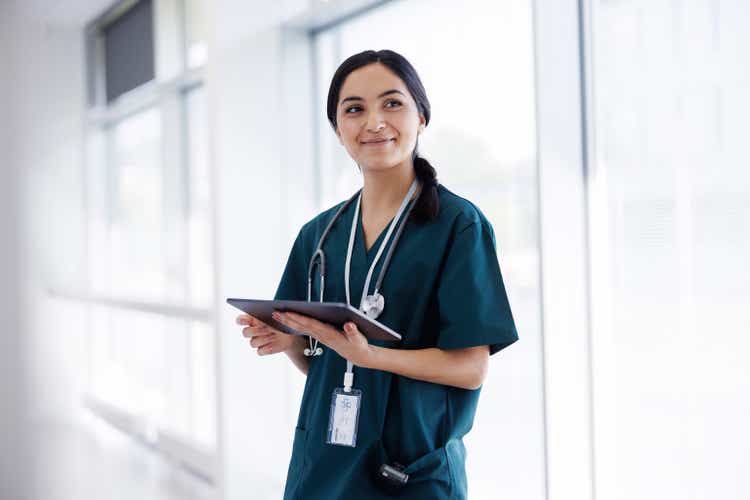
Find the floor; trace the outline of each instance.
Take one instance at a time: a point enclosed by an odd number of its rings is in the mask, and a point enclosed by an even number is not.
[[[86,412],[77,423],[48,422],[34,425],[34,436],[29,436],[35,444],[33,475],[33,498],[41,500],[79,500],[96,499],[119,500],[216,500],[215,489],[208,483],[168,460],[90,413]]]

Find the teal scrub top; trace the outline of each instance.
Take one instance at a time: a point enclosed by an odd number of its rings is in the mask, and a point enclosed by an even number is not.
[[[384,371],[354,366],[354,388],[362,391],[356,448],[326,444],[331,401],[334,389],[342,386],[347,361],[323,344],[323,355],[311,358],[294,437],[283,499],[333,499],[354,498],[358,500],[388,498],[429,499],[464,499],[467,495],[463,436],[471,429],[481,388],[470,390],[412,379]],[[515,342],[518,337],[497,258],[495,236],[491,224],[475,205],[438,184],[440,208],[437,218],[421,224],[410,215],[393,255],[380,289],[385,298],[385,309],[377,319],[402,335],[401,342],[370,340],[372,344],[399,349],[441,348],[450,349],[489,345],[491,355]],[[293,245],[275,299],[307,300],[308,263],[328,222],[345,202],[341,202],[303,225]],[[326,238],[323,248],[326,255],[325,302],[346,302],[344,274],[348,241],[355,209],[354,201],[343,211]],[[350,283],[351,303],[358,306],[367,273],[388,228],[383,230],[368,252],[365,247],[360,216],[351,260]],[[382,463],[406,465],[407,485],[396,491],[384,488],[376,475]],[[373,273],[370,294],[373,290],[387,251],[386,247]],[[315,269],[311,300],[319,300],[319,278]]]

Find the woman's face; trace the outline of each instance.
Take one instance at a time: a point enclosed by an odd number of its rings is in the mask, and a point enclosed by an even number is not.
[[[402,80],[381,63],[373,63],[355,70],[348,75],[340,90],[337,111],[337,134],[341,143],[358,165],[365,169],[382,170],[411,161],[411,154],[415,146],[418,135],[424,129],[425,119],[418,111],[416,103]]]

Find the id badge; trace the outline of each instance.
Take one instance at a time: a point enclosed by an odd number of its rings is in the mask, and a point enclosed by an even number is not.
[[[353,389],[349,392],[345,392],[343,388],[336,388],[333,392],[329,422],[326,442],[329,444],[355,447],[357,434],[358,422],[362,394],[361,390]]]

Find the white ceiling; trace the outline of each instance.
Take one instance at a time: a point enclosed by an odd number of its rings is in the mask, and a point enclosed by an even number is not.
[[[73,27],[81,27],[113,5],[118,0],[11,0],[12,8],[18,13],[25,17],[30,17],[51,25]]]

